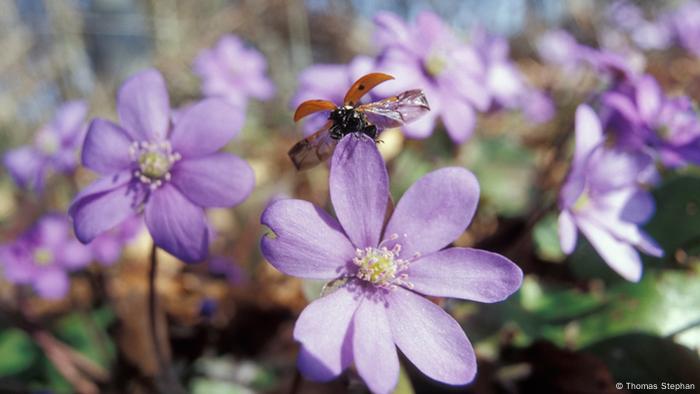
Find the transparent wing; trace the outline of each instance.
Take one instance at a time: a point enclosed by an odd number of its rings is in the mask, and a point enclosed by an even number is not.
[[[401,126],[414,121],[423,115],[427,113],[430,109],[428,102],[423,92],[419,89],[406,91],[396,96],[379,101],[361,105],[357,109],[366,115],[368,121],[379,129],[383,129]]]
[[[321,128],[313,134],[296,143],[289,151],[288,154],[293,163],[298,170],[308,169],[313,167],[329,158],[332,154],[338,141],[330,137],[329,129],[333,123],[330,120]]]

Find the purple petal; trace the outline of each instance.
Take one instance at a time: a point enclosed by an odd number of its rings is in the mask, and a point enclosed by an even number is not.
[[[602,129],[600,121],[597,115],[590,106],[586,104],[582,104],[577,107],[576,114],[575,126],[576,134],[576,144],[573,161],[575,165],[582,165],[594,148],[603,141]]]
[[[609,232],[586,219],[582,218],[577,221],[579,228],[586,237],[597,252],[609,266],[624,278],[630,281],[637,282],[641,279],[642,271],[642,266],[641,261],[637,252],[631,245],[612,236]]]
[[[660,87],[654,78],[650,75],[646,75],[637,82],[636,99],[640,115],[646,122],[651,123],[656,121],[662,105],[662,95]]]
[[[465,299],[488,303],[502,301],[518,289],[522,281],[522,272],[519,267],[505,257],[495,253],[477,249],[455,247],[444,250],[422,257],[410,265],[408,272],[408,279],[414,286],[414,290],[425,295]]]
[[[353,358],[359,374],[373,393],[391,393],[397,384],[399,375],[399,362],[396,349],[394,344],[385,306],[383,301],[366,298],[360,303],[353,320]]]
[[[102,119],[94,119],[90,124],[84,143],[82,153],[82,161],[83,165],[93,170],[102,174],[107,175],[124,169],[128,169],[132,162],[129,151],[132,141],[127,132],[117,125],[109,121]]]
[[[345,287],[342,287],[330,294],[314,301],[303,310],[296,322],[293,334],[295,340],[301,342],[302,348],[298,363],[300,371],[309,379],[317,381],[328,381],[339,375],[352,361],[351,337],[352,338],[351,320],[358,306],[358,301],[354,294]]]
[[[380,47],[396,44],[410,46],[412,35],[408,27],[401,18],[394,14],[386,11],[383,11],[376,14],[374,18],[375,30],[375,40]]]
[[[289,199],[275,201],[266,208],[261,217],[261,223],[269,227],[274,234],[264,236],[261,242],[262,253],[269,262],[279,270],[289,275],[313,279],[332,279],[338,277],[346,266],[353,258],[355,254],[355,249],[345,235],[337,221],[324,211],[306,201]]]
[[[199,157],[215,152],[227,144],[240,130],[243,124],[244,117],[239,109],[230,105],[221,99],[206,99],[185,110],[172,132],[171,139],[173,150],[179,153],[184,157]]]
[[[38,295],[43,298],[52,299],[58,299],[64,297],[68,291],[70,284],[68,276],[64,271],[56,267],[39,270],[33,282],[33,286]]]
[[[145,221],[156,245],[178,258],[188,263],[198,262],[206,258],[208,254],[209,242],[209,233],[203,209],[189,201],[173,186],[167,183],[152,192],[145,208]]]
[[[459,237],[470,223],[475,212],[479,197],[479,185],[473,174],[464,168],[454,167],[449,167],[434,171],[424,176],[411,186],[398,203],[384,233],[387,240],[393,233],[400,237],[397,242],[402,244],[402,256],[409,257],[417,253],[425,255],[432,252],[440,250]]]
[[[43,179],[42,173],[45,159],[36,149],[30,146],[25,146],[12,150],[5,154],[4,159],[4,164],[10,174],[17,185],[23,188],[30,188],[39,189],[40,184]]]
[[[336,215],[345,232],[356,247],[360,248],[377,245],[381,234],[389,195],[388,186],[388,176],[385,164],[374,142],[370,138],[358,137],[351,133],[340,141],[333,155],[329,180],[331,198]]]
[[[448,134],[454,143],[460,144],[465,142],[472,135],[476,122],[476,115],[474,110],[466,101],[459,99],[454,99],[450,100],[444,100],[443,105],[442,118]]]
[[[423,297],[402,288],[398,288],[388,294],[387,299],[389,303],[388,314],[393,337],[396,344],[406,357],[421,371],[428,376],[438,381],[454,385],[462,385],[471,382],[474,378],[477,368],[475,355],[471,345],[460,325],[448,314],[436,305]]]
[[[119,90],[117,98],[117,110],[121,124],[133,141],[155,141],[165,139],[169,128],[170,116],[170,104],[166,84],[160,72],[154,69],[147,69],[132,76],[123,84]]]
[[[654,215],[656,204],[652,194],[644,190],[639,190],[629,198],[629,200],[625,203],[620,215],[620,219],[637,224],[641,224],[646,222]]]
[[[81,131],[83,122],[87,113],[87,104],[83,101],[71,101],[63,104],[57,111],[51,123],[51,127],[60,135],[63,140],[73,140]]]
[[[127,172],[123,172],[102,178],[90,185],[78,194],[69,208],[69,214],[73,220],[76,237],[83,243],[88,243],[100,234],[114,227],[136,213],[138,207],[143,199],[130,181],[132,176]]]
[[[437,118],[437,111],[433,108],[430,112],[425,115],[417,120],[407,125],[403,126],[403,131],[407,138],[416,139],[422,139],[426,138],[432,134]],[[431,100],[431,107],[433,103]]]
[[[66,243],[61,249],[60,255],[58,258],[61,264],[65,267],[71,270],[79,269],[88,265],[92,259],[92,254],[90,248],[74,240],[73,240]]]
[[[255,177],[251,167],[242,159],[234,155],[222,152],[199,158],[182,160],[176,164],[172,171],[172,182],[186,197],[199,206],[208,207],[230,207],[239,204],[249,196],[255,185]]]
[[[558,224],[558,232],[562,251],[567,255],[572,253],[575,248],[577,240],[577,229],[571,213],[567,210],[563,210],[559,215]]]

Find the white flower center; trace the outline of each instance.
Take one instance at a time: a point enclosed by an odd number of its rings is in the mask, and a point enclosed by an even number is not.
[[[437,54],[431,54],[424,62],[424,67],[428,74],[433,77],[439,76],[445,69],[447,65],[447,61],[444,56]]]
[[[384,241],[377,247],[367,247],[363,249],[356,249],[356,256],[353,260],[354,264],[359,267],[356,277],[382,288],[393,289],[397,286],[403,286],[409,288],[414,287],[411,283],[407,281],[408,276],[405,272],[408,268],[409,264],[419,256],[419,253],[409,259],[398,258],[401,250],[401,246],[398,242],[389,250],[384,244],[389,241],[394,241],[399,238],[397,234],[391,234],[393,235]]]
[[[173,152],[170,143],[166,141],[157,142],[148,142],[143,141],[131,143],[130,151],[131,159],[137,164],[138,169],[134,171],[134,176],[139,179],[142,183],[147,184],[153,190],[161,186],[164,181],[169,181],[171,177],[170,170],[175,162],[181,159],[181,155],[177,152]]]

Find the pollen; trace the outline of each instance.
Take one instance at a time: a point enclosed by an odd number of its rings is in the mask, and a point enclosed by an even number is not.
[[[399,238],[397,234],[394,234],[377,247],[369,247],[362,249],[358,248],[353,262],[359,268],[356,276],[360,279],[373,284],[379,287],[389,289],[394,289],[398,286],[412,288],[413,286],[408,280],[408,274],[405,272],[408,268],[410,264],[418,255],[415,256],[410,259],[403,259],[399,257],[401,250],[401,245],[397,242],[390,250],[386,245],[387,242],[394,241]]]
[[[46,266],[50,265],[53,261],[53,253],[49,250],[45,248],[37,248],[33,254],[33,258],[36,264],[40,266]]]
[[[445,69],[447,65],[447,61],[442,56],[436,55],[431,55],[425,60],[424,67],[428,74],[434,77],[440,75]]]
[[[171,177],[170,171],[175,162],[181,159],[180,153],[173,152],[170,144],[166,141],[156,142],[142,142],[133,142],[130,148],[130,155],[137,168],[133,174],[141,182],[148,185],[153,190],[161,186],[165,182],[169,181]]]

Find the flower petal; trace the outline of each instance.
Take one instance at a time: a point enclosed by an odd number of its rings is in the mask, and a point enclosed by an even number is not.
[[[654,123],[660,111],[662,104],[662,95],[660,87],[652,75],[644,75],[638,82],[636,88],[636,101],[641,118],[649,123]]]
[[[89,264],[92,259],[91,249],[87,246],[84,245],[73,239],[73,240],[67,242],[60,250],[60,256],[58,256],[60,263],[65,267],[71,270],[82,268]]]
[[[577,107],[575,118],[576,142],[573,163],[577,166],[583,164],[594,148],[603,140],[601,123],[597,115],[590,106],[586,104],[582,104]]]
[[[474,109],[466,101],[459,99],[445,100],[443,101],[442,119],[448,134],[454,143],[460,144],[463,143],[471,137],[476,123],[476,115]]]
[[[33,287],[37,294],[43,298],[50,299],[59,299],[66,295],[70,286],[69,278],[65,271],[62,270],[57,267],[53,267],[47,269],[39,270],[33,282]]]
[[[197,206],[184,197],[174,186],[166,183],[151,193],[150,197],[145,206],[145,222],[154,240],[155,244],[176,257],[188,263],[201,261],[207,257],[209,245],[209,230],[207,226],[203,208]]]
[[[83,243],[88,243],[100,234],[114,227],[136,213],[136,210],[142,201],[142,195],[135,184],[130,184],[131,174],[126,171],[102,178],[90,185],[78,194],[69,208],[69,214],[73,220],[76,237]]]
[[[521,286],[522,278],[522,272],[519,267],[505,257],[495,253],[477,249],[454,247],[424,256],[410,265],[408,271],[408,279],[414,286],[414,290],[425,295],[458,298],[490,303],[504,300]]]
[[[107,175],[130,167],[132,161],[130,155],[129,149],[131,145],[132,141],[127,132],[119,126],[109,121],[97,118],[93,120],[90,124],[83,146],[82,153],[81,152],[83,165],[93,170],[102,174]]]
[[[296,322],[293,334],[295,340],[300,342],[302,346],[298,364],[300,371],[309,379],[317,381],[328,381],[339,375],[352,362],[352,355],[351,340],[352,336],[351,321],[359,302],[353,293],[344,286],[330,294],[314,301],[303,310]]]
[[[559,215],[558,224],[558,234],[562,251],[567,255],[572,253],[575,248],[577,240],[577,229],[571,213],[567,210],[563,210]]]
[[[243,159],[231,154],[222,152],[199,158],[182,160],[175,165],[172,171],[172,183],[190,200],[199,206],[208,207],[230,207],[239,204],[249,196],[255,185],[255,178],[252,168]]]
[[[313,279],[332,279],[338,277],[352,260],[355,254],[355,249],[345,235],[337,221],[325,212],[307,201],[288,199],[273,202],[266,208],[261,217],[261,223],[269,227],[274,234],[264,236],[261,242],[261,247],[263,255],[275,268],[289,275]]]
[[[383,301],[366,298],[360,303],[353,320],[353,358],[359,374],[373,393],[391,393],[398,381],[399,373],[399,362],[396,348],[394,344],[385,306]]]
[[[200,157],[215,152],[227,144],[240,130],[243,124],[244,117],[240,109],[233,106],[220,99],[206,99],[186,109],[174,127],[171,137],[172,149],[185,157]]]
[[[377,245],[380,237],[389,196],[388,185],[388,176],[385,164],[374,142],[370,138],[360,137],[351,134],[342,139],[337,146],[333,155],[329,180],[331,198],[336,215],[345,232],[356,247],[360,248]]]
[[[642,271],[642,264],[638,252],[629,244],[623,241],[617,239],[604,229],[584,218],[580,218],[577,222],[579,228],[586,237],[597,252],[609,266],[624,278],[630,281],[637,282],[641,279]]]
[[[397,234],[400,238],[397,242],[402,245],[402,255],[408,257],[418,252],[424,255],[442,249],[462,234],[471,221],[476,209],[479,197],[479,185],[473,174],[464,168],[454,167],[447,167],[432,172],[422,177],[411,186],[398,203],[386,228],[384,239],[387,239],[390,235]]]
[[[41,187],[43,182],[43,177],[45,158],[34,148],[30,146],[25,146],[11,150],[4,155],[4,165],[17,185],[23,188],[33,188],[38,191]]]
[[[423,297],[402,288],[398,288],[386,297],[389,304],[388,315],[393,337],[396,344],[406,357],[420,370],[428,376],[438,381],[454,385],[462,385],[471,382],[474,378],[477,369],[475,355],[471,345],[460,325],[448,314],[439,307]]]
[[[132,76],[123,84],[119,90],[117,98],[117,110],[121,124],[133,141],[158,141],[166,138],[170,120],[170,109],[169,98],[166,84],[160,72],[154,69],[147,69]]]

